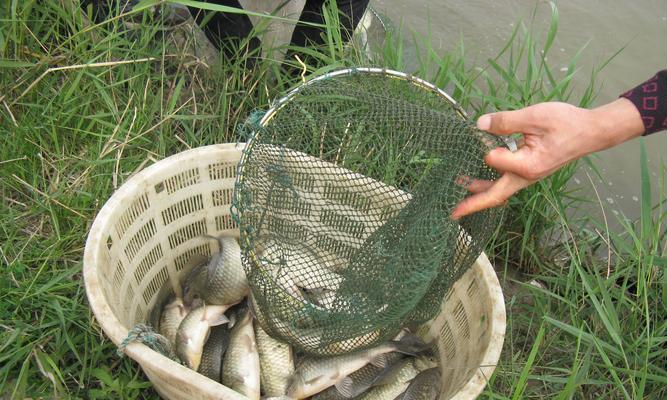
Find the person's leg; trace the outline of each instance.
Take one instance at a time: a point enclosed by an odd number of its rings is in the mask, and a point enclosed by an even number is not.
[[[219,12],[215,12],[209,16],[209,11],[198,9],[193,7],[189,7],[191,13],[199,24],[204,23],[202,28],[209,40],[228,58],[234,57],[237,53],[242,41],[249,36],[253,28],[251,21],[246,15]],[[237,8],[242,8],[237,0],[206,0],[207,2]],[[252,37],[249,42],[247,52],[252,53],[259,48],[260,42],[258,38]]]
[[[361,19],[370,0],[336,0],[340,14],[341,29],[347,41],[351,38],[352,33]],[[291,44],[297,46],[304,46],[312,44],[323,44],[324,42],[322,35],[325,31],[321,28],[299,24],[297,25],[292,36]],[[322,9],[326,0],[308,0],[305,5],[300,18],[300,22],[309,22],[323,24],[324,20]]]

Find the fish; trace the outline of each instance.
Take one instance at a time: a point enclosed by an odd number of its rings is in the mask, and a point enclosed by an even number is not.
[[[334,354],[353,351],[354,350],[365,346],[372,345],[380,336],[381,332],[380,330],[376,330],[359,336],[330,343],[326,345],[326,351],[330,353]]]
[[[340,286],[344,278],[341,274],[333,272],[329,261],[317,256],[311,251],[301,248],[297,249],[293,246],[285,245],[279,245],[268,238],[262,249],[263,264],[269,268],[274,269],[274,274],[288,274],[292,285],[292,283],[302,289],[309,290],[321,290],[336,291]]]
[[[213,256],[207,265],[194,269],[188,274],[184,286],[184,302],[189,305],[196,297],[201,297],[206,304],[215,305],[231,305],[239,303],[251,291],[241,261],[241,251],[238,243],[234,237],[221,236],[217,238],[207,235],[205,236],[219,241],[220,251]]]
[[[434,368],[438,366],[438,359],[437,354],[434,350],[430,349],[422,353],[415,357],[414,362],[415,368],[421,372],[428,369]]]
[[[196,371],[200,365],[204,346],[210,332],[210,327],[227,323],[229,320],[224,314],[230,306],[202,305],[192,310],[183,320],[179,326],[176,336],[175,342],[177,355],[188,367]]]
[[[295,372],[290,378],[287,395],[298,400],[309,397],[334,385],[344,394],[344,378],[368,364],[372,364],[380,368],[385,368],[387,364],[387,353],[396,351],[406,354],[415,355],[425,348],[425,344],[414,335],[408,335],[398,342],[390,341],[373,348],[356,352],[325,358],[306,358],[298,365]]]
[[[441,391],[441,375],[440,371],[437,367],[425,370],[419,373],[410,383],[405,392],[395,398],[395,400],[435,400]]]
[[[293,374],[295,369],[293,353],[291,347],[286,343],[270,336],[263,330],[259,324],[255,320],[254,327],[260,363],[260,384],[261,390],[264,396],[273,397],[277,397],[286,395],[288,381],[289,377]]]
[[[390,381],[385,384],[376,386],[361,394],[357,399],[362,400],[392,400],[403,393],[408,387],[412,379],[414,379],[419,372],[414,366],[412,359],[408,359],[397,372],[393,380]]]
[[[223,358],[222,379],[223,384],[253,400],[258,400],[260,397],[260,361],[252,321],[252,315],[245,306],[237,315],[236,323],[230,334],[230,340],[228,348]]]
[[[173,346],[174,346],[178,329],[181,323],[188,313],[190,308],[184,305],[182,298],[174,297],[171,301],[164,306],[160,319],[159,326],[159,333],[166,337]]]
[[[227,326],[222,325],[211,328],[210,334],[202,352],[202,356],[198,372],[203,375],[217,382],[221,382],[222,360],[225,352],[229,344],[230,332]]]
[[[371,388],[375,386],[381,385],[393,380],[405,363],[409,361],[404,354],[393,352],[387,354],[386,362],[387,364],[383,369],[372,364],[368,364],[360,369],[345,377],[339,386],[340,388],[333,386],[313,396],[313,400],[344,400],[357,397]]]

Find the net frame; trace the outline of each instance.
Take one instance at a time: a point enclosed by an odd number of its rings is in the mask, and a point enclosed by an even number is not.
[[[446,102],[456,114],[464,120],[468,120],[468,115],[456,101],[443,90],[429,82],[409,74],[384,68],[368,67],[342,69],[327,73],[304,82],[291,90],[283,97],[275,101],[271,107],[256,122],[259,127],[266,127],[280,111],[305,89],[322,81],[354,74],[366,74],[377,75],[407,82],[421,89],[433,93]],[[244,234],[241,218],[236,207],[238,203],[238,189],[241,185],[248,162],[250,156],[257,141],[258,131],[253,130],[241,157],[238,167],[232,209],[232,213],[241,227],[240,245],[244,250],[244,256],[249,258],[252,265],[262,265],[262,262],[252,246],[248,234]],[[335,350],[329,348],[325,351],[291,340],[273,329],[263,318],[261,310],[256,310],[259,321],[266,331],[287,341],[302,351],[313,354],[328,355],[341,353],[356,349],[366,348],[378,342],[375,340],[369,340],[363,343],[354,344]],[[509,137],[502,137],[498,138],[487,134],[495,144],[500,139],[512,151],[516,151],[516,145],[513,139]],[[425,323],[425,319],[415,318],[411,322]]]

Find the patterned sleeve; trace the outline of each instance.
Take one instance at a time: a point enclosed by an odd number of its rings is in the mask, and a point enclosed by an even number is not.
[[[631,90],[619,96],[631,100],[640,113],[645,129],[644,135],[646,135],[663,130],[667,130],[667,70],[662,70],[650,79]]]

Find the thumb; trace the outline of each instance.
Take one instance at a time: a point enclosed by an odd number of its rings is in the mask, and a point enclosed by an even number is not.
[[[477,122],[477,128],[496,134],[505,135],[520,132],[525,132],[530,131],[535,128],[534,118],[531,106],[523,109],[512,111],[506,111],[482,115]]]

